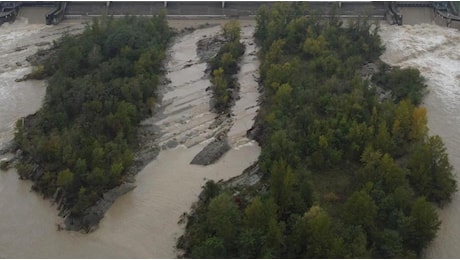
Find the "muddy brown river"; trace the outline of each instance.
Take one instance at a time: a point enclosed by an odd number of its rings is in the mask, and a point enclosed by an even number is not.
[[[429,92],[426,96],[422,105],[427,108],[428,125],[430,134],[441,136],[446,146],[450,161],[453,166],[457,181],[460,183],[459,173],[460,165],[460,36],[460,30],[437,26],[433,24],[423,23],[425,24],[394,26],[382,25],[380,34],[386,46],[386,50],[381,59],[390,64],[403,67],[413,67],[419,69],[423,77],[425,77]],[[460,240],[460,226],[458,222],[460,218],[460,195],[458,191],[453,197],[452,202],[439,211],[442,224],[436,238],[424,253],[427,258],[460,258],[460,248],[457,244]]]
[[[208,179],[217,180],[226,179],[239,175],[259,157],[260,149],[257,143],[245,137],[247,130],[252,127],[257,108],[258,90],[256,81],[259,63],[255,55],[256,51],[252,36],[255,22],[242,22],[242,39],[248,47],[241,63],[241,70],[237,76],[240,85],[241,97],[234,106],[229,138],[232,149],[213,165],[207,166],[190,165],[190,161],[205,145],[213,140],[213,135],[219,128],[209,129],[217,114],[211,113],[209,103],[210,93],[205,90],[211,84],[204,74],[205,65],[196,54],[196,44],[198,40],[220,33],[220,26],[213,26],[176,38],[169,52],[170,58],[166,66],[170,83],[162,89],[163,98],[159,108],[162,113],[144,122],[154,124],[162,132],[157,142],[163,148],[156,159],[146,166],[136,177],[137,188],[117,200],[109,210],[96,231],[90,234],[82,234],[77,232],[57,231],[56,224],[63,222],[52,204],[30,190],[31,183],[19,180],[14,169],[0,173],[0,258],[174,258],[177,253],[174,248],[176,240],[183,232],[184,226],[178,224],[181,215],[189,210],[201,191],[201,187]],[[75,32],[81,29],[81,24],[61,24],[56,27],[28,24],[27,20],[20,19],[13,24],[6,24],[0,28],[0,103],[0,143],[12,139],[15,120],[39,110],[45,91],[45,83],[41,81],[29,81],[18,83],[14,81],[31,70],[24,58],[38,50],[35,43],[53,40],[66,30]],[[174,140],[178,145],[172,148],[162,145]],[[17,47],[25,47],[20,52]]]
[[[14,169],[0,173],[0,258],[174,258],[177,253],[174,248],[176,238],[182,234],[184,226],[178,223],[180,215],[190,209],[207,179],[221,180],[238,175],[257,159],[261,149],[258,145],[245,137],[246,130],[251,127],[258,108],[256,103],[259,96],[256,79],[259,62],[256,58],[252,35],[255,22],[242,22],[243,38],[247,47],[238,77],[241,88],[241,98],[232,110],[232,126],[228,134],[232,149],[213,165],[207,166],[189,165],[190,161],[205,145],[213,140],[213,133],[219,129],[209,129],[216,115],[209,111],[209,94],[205,89],[211,84],[204,76],[205,64],[200,61],[196,53],[196,42],[203,37],[210,37],[221,29],[217,26],[201,29],[177,38],[169,51],[170,59],[167,65],[168,77],[172,82],[163,88],[162,115],[145,121],[156,126],[162,133],[158,140],[160,146],[174,140],[178,145],[173,148],[164,147],[156,159],[146,166],[136,177],[137,188],[116,201],[101,222],[98,230],[90,234],[56,230],[56,224],[63,222],[49,201],[30,191],[31,183],[19,180]],[[387,49],[381,59],[393,65],[417,67],[427,80],[430,92],[423,103],[428,109],[428,122],[431,134],[439,134],[446,144],[450,159],[456,170],[460,167],[460,31],[428,24],[412,26],[390,26],[383,24],[380,33]],[[20,18],[13,24],[4,24],[0,28],[0,144],[12,138],[16,120],[39,109],[45,93],[45,82],[39,81],[14,82],[32,69],[24,59],[59,37],[64,32],[77,33],[84,27],[80,23],[65,22],[57,26],[30,24],[25,18]],[[457,193],[452,203],[439,211],[443,223],[436,239],[426,252],[426,256],[432,258],[457,258],[460,254],[459,240],[460,228],[456,221],[460,218],[460,198]],[[189,26],[190,22],[171,21],[179,26]]]

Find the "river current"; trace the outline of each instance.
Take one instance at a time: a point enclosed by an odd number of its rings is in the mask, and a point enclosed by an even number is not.
[[[179,218],[195,202],[203,184],[208,179],[220,180],[236,176],[256,160],[260,152],[260,146],[245,137],[246,130],[252,126],[257,109],[258,92],[256,79],[258,66],[252,36],[255,25],[251,22],[243,26],[243,38],[247,47],[238,76],[241,98],[232,110],[233,124],[228,134],[232,149],[213,165],[205,166],[189,165],[190,160],[211,140],[215,130],[209,128],[216,115],[209,111],[209,94],[205,89],[211,84],[204,76],[205,65],[196,55],[196,41],[219,32],[218,26],[201,29],[177,38],[169,51],[170,59],[167,65],[168,77],[171,82],[165,87],[161,104],[162,117],[152,118],[150,123],[155,125],[163,133],[159,139],[160,145],[172,140],[180,145],[173,148],[164,147],[156,159],[146,166],[136,177],[137,188],[117,200],[100,223],[99,229],[89,235],[76,232],[56,231],[56,224],[62,222],[53,205],[36,193],[30,192],[31,182],[19,180],[14,168],[0,174],[0,258],[173,258],[178,253],[174,249],[175,240],[183,231],[184,226],[178,224]],[[446,144],[450,160],[455,169],[460,169],[460,99],[460,31],[428,24],[409,26],[389,26],[382,23],[380,33],[386,50],[381,59],[392,65],[418,68],[426,79],[429,90],[423,105],[427,107],[430,133],[440,135]],[[84,27],[79,23],[63,23],[57,26],[31,24],[20,18],[15,23],[1,25],[0,31],[0,145],[12,138],[16,120],[40,109],[45,92],[45,83],[41,81],[14,82],[32,69],[24,59],[40,48],[44,48],[64,32],[79,32]],[[460,196],[456,194],[451,204],[439,210],[442,225],[437,237],[426,252],[426,256],[431,258],[454,258],[460,256],[460,248],[456,245],[460,234],[460,227],[456,221],[460,216]]]
[[[211,94],[207,89],[211,84],[205,73],[206,64],[198,58],[196,49],[198,40],[215,35],[220,32],[220,26],[211,26],[176,38],[169,51],[169,60],[166,65],[167,77],[170,81],[162,90],[162,100],[158,108],[161,113],[143,123],[154,125],[161,133],[157,142],[162,149],[157,157],[136,176],[136,189],[120,198],[111,207],[95,232],[86,235],[78,232],[57,231],[57,224],[62,222],[54,206],[35,192],[30,192],[31,182],[19,180],[14,168],[0,174],[0,258],[174,258],[177,253],[174,248],[176,240],[183,232],[184,224],[177,224],[182,214],[189,211],[201,191],[201,186],[208,180],[224,180],[238,175],[259,158],[260,148],[256,142],[246,138],[246,131],[252,127],[258,107],[257,100],[259,96],[257,80],[259,65],[253,40],[254,22],[242,22],[242,38],[247,47],[238,75],[241,97],[232,109],[232,119],[229,137],[231,149],[215,164],[207,166],[190,165],[191,160],[208,143],[212,141],[214,133],[220,129],[210,127],[217,115],[211,112],[209,102]],[[57,26],[51,26],[28,24],[26,19],[18,19],[14,24],[4,24],[0,29],[0,144],[12,139],[16,120],[36,111],[40,108],[46,89],[43,81],[14,82],[32,70],[24,59],[43,46],[60,36],[64,31],[79,32],[83,26],[79,23],[63,23]],[[166,145],[170,140],[179,145],[171,149]]]
[[[460,30],[425,23],[425,24],[396,26],[382,25],[380,33],[383,42],[386,46],[386,50],[381,59],[391,65],[403,67],[413,67],[419,69],[427,84],[429,93],[425,97],[423,104],[427,109],[429,134],[441,136],[446,146],[450,161],[453,166],[457,181],[460,182],[460,71]],[[460,248],[458,244],[460,237],[460,226],[458,222],[460,215],[460,195],[458,191],[454,196],[452,202],[438,211],[442,223],[436,238],[425,252],[425,256],[429,258],[460,258]]]

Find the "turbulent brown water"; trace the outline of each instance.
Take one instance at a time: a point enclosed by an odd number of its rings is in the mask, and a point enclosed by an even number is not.
[[[423,104],[427,109],[429,130],[431,135],[437,135],[441,136],[446,146],[450,161],[453,166],[457,181],[460,181],[459,175],[460,161],[460,31],[430,24],[395,26],[382,25],[380,33],[383,41],[386,46],[386,50],[381,59],[390,64],[403,67],[413,67],[419,69],[426,80],[429,92],[425,98]],[[460,218],[460,195],[456,192],[452,202],[439,211],[442,224],[435,240],[429,247],[425,255],[429,258],[458,258],[460,254],[460,248],[458,244],[460,237],[460,226],[458,222]]]
[[[238,175],[256,160],[261,150],[257,143],[246,138],[246,132],[252,125],[256,114],[258,93],[256,80],[258,64],[252,37],[255,23],[251,22],[243,27],[243,39],[247,45],[240,72],[237,76],[241,87],[241,99],[237,101],[232,111],[233,124],[229,132],[229,138],[232,149],[213,165],[207,166],[189,165],[190,161],[205,145],[213,140],[213,135],[219,128],[209,129],[216,115],[210,112],[209,99],[211,94],[205,90],[211,84],[204,74],[205,65],[196,55],[196,42],[204,37],[209,37],[219,32],[220,26],[201,29],[177,38],[170,50],[170,59],[166,67],[170,82],[163,90],[163,99],[158,110],[163,113],[143,123],[155,125],[162,133],[158,141],[163,148],[156,159],[146,166],[136,177],[137,188],[116,201],[101,222],[98,230],[89,234],[56,230],[56,224],[62,222],[53,206],[36,193],[30,191],[31,182],[19,181],[15,169],[0,173],[0,258],[172,258],[177,255],[174,247],[176,238],[182,234],[184,226],[177,224],[181,215],[188,211],[197,198],[206,179],[221,180]],[[24,59],[37,50],[36,43],[53,40],[67,30],[75,30],[83,26],[74,24],[61,24],[55,27],[28,24],[26,20],[0,26],[0,83],[0,139],[2,143],[12,138],[14,122],[21,117],[34,112],[40,107],[45,92],[44,81],[29,81],[18,83],[13,81],[31,71]],[[167,148],[168,141],[179,144],[174,148]],[[15,52],[16,47],[27,46],[24,50]],[[22,63],[22,67],[17,65],[18,61]]]

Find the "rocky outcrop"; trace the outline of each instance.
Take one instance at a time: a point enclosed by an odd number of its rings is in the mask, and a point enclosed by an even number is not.
[[[248,187],[253,186],[260,182],[262,178],[262,174],[259,170],[259,167],[258,162],[256,162],[244,170],[242,174],[232,178],[222,183],[223,186],[227,188],[242,187]]]
[[[230,150],[230,146],[226,138],[222,138],[221,140],[217,139],[210,143],[201,151],[195,156],[191,162],[191,164],[198,165],[207,165],[211,164],[215,162],[225,153],[229,150]]]
[[[103,194],[103,197],[93,206],[87,209],[84,216],[76,218],[69,216],[64,220],[65,229],[74,231],[85,230],[86,232],[90,232],[94,231],[97,227],[100,221],[104,216],[105,213],[115,201],[119,197],[134,189],[136,185],[129,183],[123,183],[123,184],[114,188]]]
[[[211,37],[206,37],[198,41],[197,46],[197,54],[200,58],[202,61],[206,61],[207,62],[217,54],[219,50],[225,42],[222,36],[218,35],[217,36]]]

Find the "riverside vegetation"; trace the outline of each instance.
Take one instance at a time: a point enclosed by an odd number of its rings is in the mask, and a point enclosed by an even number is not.
[[[201,199],[188,221],[185,235],[178,240],[178,247],[185,250],[185,256],[199,258],[411,258],[421,257],[422,251],[435,236],[440,224],[434,205],[442,205],[449,202],[457,187],[443,142],[439,136],[429,136],[425,108],[419,106],[425,86],[418,70],[390,68],[383,65],[371,80],[362,79],[360,69],[369,62],[377,62],[383,51],[379,36],[366,20],[358,20],[346,27],[334,16],[327,20],[302,16],[307,9],[302,3],[277,3],[269,7],[261,7],[258,12],[255,36],[261,48],[261,82],[264,87],[263,100],[257,121],[257,137],[262,146],[262,152],[258,162],[261,181],[255,185],[229,188],[211,181],[205,184]],[[391,90],[392,98],[379,100],[376,87]]]
[[[238,59],[244,54],[245,48],[244,44],[240,42],[240,24],[236,21],[232,21],[225,24],[222,28],[222,34],[225,42],[216,55],[210,62],[210,66],[212,73],[212,82],[213,84],[212,89],[214,97],[213,104],[214,102],[214,109],[219,113],[228,113],[232,103],[234,100],[234,96],[231,92],[238,86],[235,86],[235,81],[233,75],[237,73],[238,69]]]
[[[230,109],[234,104],[235,100],[238,98],[239,86],[234,77],[239,69],[238,63],[241,59],[239,58],[245,53],[245,46],[240,40],[241,27],[238,21],[230,21],[222,26],[222,34],[217,37],[213,38],[211,44],[218,42],[216,48],[211,48],[212,50],[208,52],[210,42],[206,43],[206,47],[200,47],[200,42],[197,47],[208,51],[207,55],[202,55],[203,57],[212,56],[207,58],[212,84],[211,88],[213,96],[211,100],[211,108],[219,115],[215,122],[220,125],[222,130],[215,136],[215,140],[204,147],[202,151],[195,156],[190,164],[207,165],[212,164],[230,149],[226,135],[230,127],[228,120],[230,117]],[[219,41],[222,36],[223,44]]]
[[[49,82],[43,107],[34,115],[27,117],[23,122],[18,121],[14,140],[22,152],[21,160],[17,165],[18,174],[24,178],[31,178],[34,182],[33,189],[38,190],[47,198],[60,193],[62,210],[75,219],[84,216],[88,208],[101,198],[103,193],[123,183],[127,171],[133,164],[133,155],[139,145],[137,127],[140,121],[150,115],[156,102],[156,92],[167,45],[172,35],[164,15],[160,15],[152,18],[125,17],[120,19],[106,18],[99,20],[95,19],[80,36],[65,36],[55,44],[55,54],[31,73],[31,77],[47,77]]]

